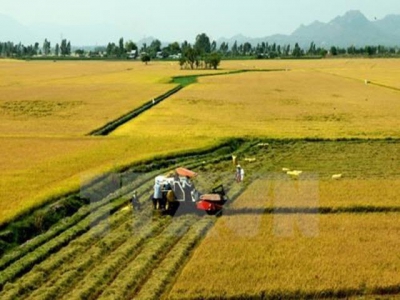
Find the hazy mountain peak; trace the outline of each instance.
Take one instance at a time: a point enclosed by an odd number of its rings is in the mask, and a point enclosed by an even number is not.
[[[339,25],[343,26],[350,25],[358,26],[363,25],[369,23],[369,21],[360,11],[356,10],[351,10],[346,13],[342,16],[339,16],[334,19],[329,23],[332,24]]]

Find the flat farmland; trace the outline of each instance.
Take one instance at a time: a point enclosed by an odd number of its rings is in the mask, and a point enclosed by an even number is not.
[[[15,136],[84,135],[114,119],[119,117],[171,89],[177,85],[169,83],[172,76],[185,74],[189,71],[181,71],[175,64],[165,63],[151,64],[147,66],[138,62],[26,62],[0,61],[0,85],[2,92],[0,96],[0,136]]]
[[[160,63],[145,65],[138,62],[52,62],[1,60],[0,65],[0,86],[2,92],[0,96],[0,169],[0,224],[10,220],[23,212],[40,205],[55,197],[80,188],[82,177],[99,175],[143,159],[149,159],[155,155],[164,155],[172,152],[198,148],[198,144],[191,140],[181,140],[179,144],[164,138],[155,141],[145,134],[129,139],[84,137],[90,132],[121,116],[173,88],[176,84],[170,84],[172,75],[194,74],[187,70],[180,70],[176,64]],[[213,141],[203,139],[203,145],[209,146]]]
[[[363,81],[358,81],[312,70],[291,70],[293,71],[253,72],[199,78],[199,82],[184,89],[179,93],[172,96],[170,100],[156,107],[146,114],[120,127],[112,135],[134,135],[138,132],[147,132],[153,136],[164,135],[173,135],[197,136],[212,135],[216,137],[262,136],[276,138],[302,138],[306,137],[329,138],[380,138],[400,136],[400,97],[398,91],[371,85],[365,85]],[[157,129],[161,127],[165,129],[161,132]]]
[[[400,228],[397,214],[385,214],[383,215],[325,215],[317,217],[317,230],[312,232],[311,236],[305,236],[303,231],[297,229],[297,217],[290,216],[286,220],[273,215],[267,215],[258,220],[254,216],[240,215],[223,217],[209,233],[184,269],[170,294],[170,299],[203,299],[221,297],[229,298],[238,297],[275,297],[290,298],[333,296],[345,297],[357,293],[373,294],[382,289],[390,289],[399,285],[398,271],[400,267],[400,260],[398,254]],[[296,227],[291,231],[292,224]]]
[[[263,69],[308,70],[313,70],[333,74],[345,78],[351,79],[365,83],[366,80],[373,84],[379,84],[384,85],[389,88],[399,89],[400,86],[398,78],[400,77],[400,71],[399,67],[400,63],[398,59],[333,59],[329,60],[270,60],[248,61],[228,61],[223,64],[226,69],[247,69],[252,70]]]
[[[125,166],[133,163],[151,159],[156,156],[161,157],[170,154],[198,149],[198,143],[193,140],[182,141],[178,144],[165,138],[154,140],[143,137],[121,139],[98,137],[54,137],[50,138],[38,137],[12,138],[8,137],[0,139],[2,147],[0,158],[1,173],[0,180],[0,224],[11,220],[22,213],[39,206],[58,196],[64,195],[80,188],[84,182],[103,174],[116,172]],[[212,146],[213,140],[209,138],[208,142],[204,140],[202,145]]]
[[[274,60],[222,61],[219,71],[180,70],[177,63],[152,62],[148,65],[136,62],[70,62],[0,61],[0,228],[0,251],[0,299],[179,299],[260,298],[397,297],[400,291],[399,222],[400,201],[400,95],[398,89],[400,60],[328,59],[323,60]],[[149,201],[155,176],[174,169],[178,163],[191,168],[200,175],[193,180],[201,192],[208,192],[216,184],[224,184],[230,200],[221,218],[189,214],[163,217],[153,212]],[[88,136],[89,132],[127,113],[178,85],[179,80],[172,84],[172,76],[187,76],[189,85],[121,126],[107,136]],[[245,170],[245,180],[239,184],[234,181],[235,167],[230,159],[233,153]],[[130,201],[133,190],[138,191],[142,210],[132,209]],[[302,170],[299,176],[289,176],[283,169]],[[63,213],[76,199],[80,206]],[[85,184],[102,175],[107,175],[92,184]],[[48,217],[53,213],[62,215],[59,219]],[[338,180],[331,179],[333,174],[342,174]],[[189,154],[207,149],[207,154]],[[215,150],[224,141],[224,146]]]
[[[231,206],[227,216],[222,217],[212,229],[194,253],[190,261],[185,267],[169,294],[169,299],[253,298],[260,297],[271,298],[295,298],[346,297],[357,295],[369,295],[393,292],[400,282],[398,275],[400,260],[398,253],[400,228],[397,213],[375,214],[364,214],[348,213],[344,214],[288,213],[270,212],[269,207],[281,208],[282,204],[292,208],[299,204],[309,203],[310,196],[313,192],[306,182],[289,180],[275,183],[274,194],[268,188],[272,182],[264,180],[256,181]],[[313,205],[325,204],[324,195],[313,194],[319,198]],[[347,189],[348,196],[347,200],[351,202],[352,189]],[[308,195],[302,195],[301,189],[308,190]]]

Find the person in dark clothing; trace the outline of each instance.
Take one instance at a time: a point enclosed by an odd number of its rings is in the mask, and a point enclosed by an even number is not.
[[[137,191],[134,191],[131,199],[131,202],[133,210],[141,211],[141,207],[137,193]]]

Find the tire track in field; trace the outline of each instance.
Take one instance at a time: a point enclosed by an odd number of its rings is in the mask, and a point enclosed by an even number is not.
[[[125,299],[130,298],[133,293],[142,285],[142,282],[146,280],[154,267],[158,264],[162,257],[166,255],[175,244],[179,242],[185,235],[193,224],[198,221],[198,219],[190,215],[177,218],[175,218],[167,228],[159,235],[150,239],[146,245],[136,258],[128,264],[106,288],[100,295],[98,299]]]
[[[133,188],[131,184],[129,188],[124,187],[103,198],[108,200],[117,199],[113,209],[107,213],[107,206],[99,206],[95,211],[95,225],[89,216],[68,229],[52,240],[33,249],[33,251],[24,255],[0,274],[0,278],[5,279],[8,275],[7,285],[0,294],[1,299],[11,299],[31,297],[31,299],[51,299],[58,298],[65,294],[69,295],[74,291],[73,286],[78,280],[86,278],[95,264],[113,259],[110,255],[130,239],[131,234],[123,231],[130,225],[128,219],[131,212],[130,205],[128,210],[115,213],[129,202],[129,198],[120,198],[128,194]],[[222,154],[209,158],[209,153],[196,157],[188,156],[187,167],[196,168],[204,164],[204,158],[209,164],[230,159],[230,155]],[[152,257],[155,252],[162,259],[168,256],[169,251],[179,240],[172,241],[166,238],[162,247],[148,251],[141,257]],[[149,173],[140,182],[141,195],[148,194],[155,174],[174,168],[170,167],[161,170]],[[141,278],[140,283],[135,289],[135,294],[142,284],[148,280],[152,271],[157,266],[150,262],[142,275],[136,278]],[[185,232],[189,231],[190,226],[199,220],[198,216],[191,214],[175,219],[179,220],[189,218],[187,225],[179,225],[184,227]],[[116,270],[110,280],[111,285],[114,279],[118,278],[120,271]],[[159,218],[156,222],[164,222],[165,218]],[[46,254],[46,247],[50,244],[50,251]],[[142,248],[138,248],[137,255],[139,257]],[[152,236],[143,245],[153,240]],[[184,233],[177,235],[180,240]],[[150,204],[145,204],[145,209],[149,208]],[[15,282],[11,283],[16,277],[20,277]],[[103,221],[104,216],[111,216]],[[144,228],[138,226],[139,232]],[[106,231],[109,235],[103,236]],[[128,257],[134,258],[136,254]],[[246,144],[246,148],[252,145]],[[114,237],[110,236],[115,233]]]
[[[55,253],[39,264],[35,266],[32,270],[20,278],[14,283],[9,285],[7,289],[0,294],[1,299],[11,299],[16,296],[20,297],[24,295],[27,291],[31,291],[39,288],[47,281],[49,277],[56,277],[61,270],[63,265],[67,265],[71,263],[80,255],[101,241],[105,234],[119,231],[122,236],[129,234],[121,230],[129,219],[130,211],[126,211],[112,216],[112,219],[108,220],[104,220],[98,224],[86,233],[74,240],[71,244],[66,247],[62,248],[59,252]],[[119,238],[118,236],[115,239],[117,243]],[[139,223],[140,219],[135,221]]]
[[[128,249],[127,256],[128,261],[141,249],[148,239],[152,239],[153,235],[157,235],[169,224],[168,220],[161,219],[149,225],[147,221],[134,228],[128,230],[129,234],[124,235],[120,240],[117,245],[113,245],[107,241],[107,236],[87,251],[80,257],[72,263],[64,267],[60,274],[52,280],[47,282],[31,294],[29,299],[59,299],[64,295],[72,290],[77,282],[83,279],[86,275],[96,264],[101,265],[105,261],[111,261],[112,256],[117,252]],[[117,230],[110,239],[118,239],[121,234]],[[132,234],[137,231],[142,231],[135,236]],[[124,224],[131,228],[131,224]]]
[[[190,253],[196,246],[202,237],[204,237],[209,228],[216,222],[211,218],[204,218],[192,226],[188,232],[180,241],[175,244],[171,250],[155,267],[148,275],[141,286],[132,293],[131,299],[160,299],[162,295],[165,291],[165,287],[177,276],[178,272],[186,263],[189,259]]]

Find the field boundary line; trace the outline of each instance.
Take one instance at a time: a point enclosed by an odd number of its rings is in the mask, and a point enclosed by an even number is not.
[[[365,81],[365,80],[347,76],[342,75],[320,70],[312,69],[313,71],[317,72],[334,76],[351,80],[359,82],[364,82],[364,84],[371,85],[392,90],[399,92],[400,92],[400,88],[398,88],[391,86],[375,82],[367,80],[366,84]]]
[[[99,128],[93,130],[86,135],[88,136],[104,136],[109,134],[122,125],[135,118],[146,111],[150,109],[154,106],[165,100],[182,89],[188,85],[196,82],[198,77],[218,76],[223,75],[229,75],[242,73],[249,72],[265,72],[288,71],[285,69],[243,69],[239,70],[236,70],[218,73],[211,73],[194,75],[176,76],[172,77],[170,83],[174,83],[179,85],[166,92],[146,102],[142,105],[138,107],[116,119],[111,121]],[[185,79],[189,79],[189,82],[183,83],[179,80],[183,80]]]
[[[396,207],[368,206],[350,206],[348,207],[285,207],[281,207],[259,208],[261,209],[253,208],[249,208],[229,209],[228,207],[224,213],[229,216],[238,215],[263,215],[286,214],[322,214],[320,215],[329,214],[362,214],[369,213],[367,214],[376,213],[400,213],[400,206]]]
[[[138,116],[155,105],[156,105],[177,92],[182,88],[181,84],[161,95],[147,102],[135,109],[110,122],[99,128],[92,131],[86,135],[101,136],[107,135],[123,124]]]
[[[220,297],[220,296],[201,297],[196,296],[179,298],[181,299],[192,300],[202,299],[206,300],[227,299],[225,300],[260,299],[270,300],[287,299],[330,299],[354,297],[361,296],[361,297],[382,296],[398,296],[400,292],[400,285],[390,285],[388,286],[377,286],[365,289],[363,288],[354,288],[336,289],[338,290],[330,289],[315,291],[304,292],[300,291],[260,291],[259,293],[250,295],[224,296]],[[170,299],[177,299],[175,298],[167,298]]]

